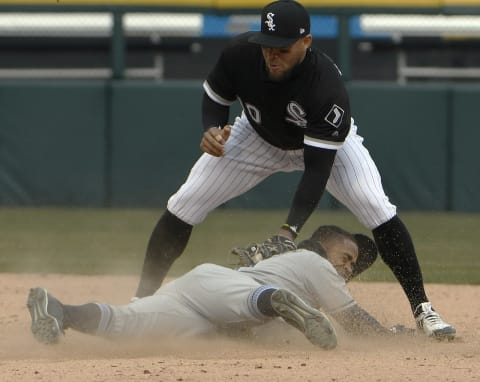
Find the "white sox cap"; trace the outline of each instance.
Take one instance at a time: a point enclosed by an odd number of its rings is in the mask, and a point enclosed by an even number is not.
[[[254,34],[249,38],[249,42],[261,45],[267,47],[281,48],[290,46],[299,39],[310,33],[310,18],[308,13],[304,7],[298,2],[293,0],[280,0],[268,4],[262,9],[261,24],[261,31]]]

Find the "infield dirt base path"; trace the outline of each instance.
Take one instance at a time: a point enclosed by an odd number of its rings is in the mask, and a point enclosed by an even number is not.
[[[0,378],[1,382],[14,381],[100,381],[105,382],[116,381],[220,381],[249,382],[262,381],[385,382],[389,381],[454,382],[480,381],[480,286],[426,285],[427,293],[437,309],[445,319],[457,327],[458,337],[454,342],[439,342],[420,336],[401,338],[368,340],[340,337],[338,347],[332,351],[323,351],[315,348],[293,329],[279,332],[277,327],[268,327],[261,338],[253,341],[226,339],[169,343],[149,342],[120,343],[83,335],[69,331],[60,345],[46,346],[36,343],[29,330],[30,318],[25,306],[29,287],[43,286],[66,303],[77,304],[94,301],[122,304],[128,302],[136,286],[137,278],[133,276],[89,276],[0,274]],[[399,285],[386,283],[364,283],[354,282],[350,287],[358,302],[387,326],[402,324],[409,327],[415,326],[407,302]]]

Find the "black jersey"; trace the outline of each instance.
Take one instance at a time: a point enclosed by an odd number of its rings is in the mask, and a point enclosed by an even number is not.
[[[289,78],[280,82],[269,80],[260,46],[247,42],[250,32],[241,35],[232,40],[222,52],[213,70],[208,76],[204,84],[205,91],[212,100],[222,105],[229,106],[238,99],[250,123],[260,136],[272,145],[287,150],[304,148],[304,144],[311,146],[329,149],[335,149],[341,146],[349,130],[351,121],[349,99],[339,71],[335,64],[324,54],[315,52],[309,49],[303,62],[294,68]]]

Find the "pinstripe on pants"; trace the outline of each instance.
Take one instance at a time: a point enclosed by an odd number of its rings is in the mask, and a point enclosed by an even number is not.
[[[233,124],[231,134],[225,146],[225,157],[214,157],[208,154],[203,154],[192,168],[186,181],[168,201],[167,209],[183,221],[193,225],[200,223],[205,219],[208,213],[229,200],[250,190],[269,176],[277,172],[304,171],[303,150],[286,151],[275,147],[266,142],[256,133],[243,114]],[[391,219],[396,213],[396,207],[390,203],[383,189],[379,172],[367,149],[363,145],[363,138],[356,133],[357,128],[352,119],[351,130],[343,146],[339,149],[326,187],[327,191],[350,210],[366,228],[372,229]]]

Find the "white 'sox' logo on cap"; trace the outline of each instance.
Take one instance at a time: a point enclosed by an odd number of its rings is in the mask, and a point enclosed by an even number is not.
[[[266,19],[264,23],[267,24],[269,32],[270,31],[275,31],[275,26],[273,18],[275,15],[274,13],[270,12],[266,15],[267,21]]]

